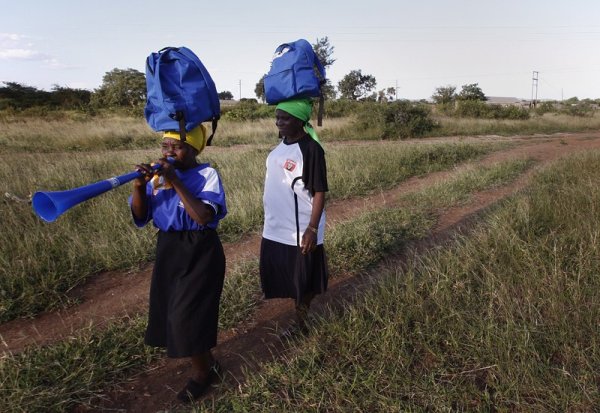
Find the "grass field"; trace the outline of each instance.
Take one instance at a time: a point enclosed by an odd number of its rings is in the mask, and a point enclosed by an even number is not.
[[[141,368],[160,353],[150,350],[141,343],[140,339],[143,335],[145,314],[116,322],[105,331],[86,330],[72,339],[57,344],[39,348],[32,348],[16,356],[5,357],[0,368],[0,382],[5,392],[0,400],[5,400],[5,407],[18,405],[25,411],[35,411],[43,407],[48,411],[62,411],[79,403],[85,403],[105,385],[123,378],[126,373]],[[434,209],[441,207],[447,207],[463,201],[474,191],[505,184],[531,165],[529,161],[510,161],[489,167],[470,169],[445,182],[439,183],[435,193],[439,194],[429,209],[423,207],[422,200],[432,201],[432,195],[425,191],[406,198],[406,207],[399,209],[383,207],[373,212],[368,212],[333,227],[328,238],[328,253],[333,274],[362,272],[380,260],[387,251],[424,236],[435,222]],[[233,270],[226,280],[221,307],[220,328],[232,327],[252,314],[259,299],[257,267],[256,261],[248,261]],[[46,372],[44,367],[49,365],[60,367]],[[24,375],[19,372],[26,368],[31,374]],[[465,186],[466,181],[473,182]]]
[[[467,165],[484,155],[508,146],[505,140],[434,142],[349,141],[349,118],[328,123],[322,132],[326,146],[331,200],[358,198],[392,188],[411,177],[448,170],[448,178],[420,191],[403,196],[397,206],[382,205],[329,227],[326,240],[332,276],[368,274],[353,302],[334,307],[313,323],[309,337],[289,345],[286,356],[264,365],[260,372],[250,372],[242,385],[220,389],[216,397],[196,409],[203,412],[430,411],[509,411],[594,412],[600,404],[600,318],[599,181],[600,152],[570,158],[536,173],[532,186],[491,209],[471,231],[424,255],[413,256],[404,267],[380,266],[390,252],[407,251],[407,245],[430,234],[440,210],[468,202],[474,193],[509,184],[534,165],[533,160],[510,160],[487,166]],[[73,188],[130,171],[134,164],[154,159],[158,155],[156,137],[140,120],[127,118],[85,119],[70,117],[53,121],[0,119],[7,132],[0,139],[0,177],[5,195],[0,202],[2,228],[14,228],[0,232],[0,322],[72,305],[67,292],[98,272],[113,269],[134,269],[153,259],[154,230],[134,228],[127,205],[128,184],[73,208],[52,224],[42,223],[33,213],[27,199],[35,191]],[[142,345],[145,314],[131,314],[125,318],[112,320],[103,328],[89,327],[51,345],[30,347],[18,354],[0,354],[0,412],[61,412],[87,405],[110,386],[152,365],[163,353]],[[220,125],[218,144],[206,152],[206,158],[221,172],[228,195],[229,215],[219,228],[223,239],[233,243],[245,234],[258,232],[262,223],[262,188],[265,158],[274,141],[272,120]],[[247,259],[229,269],[222,297],[219,329],[228,329],[252,317],[261,301],[256,259]],[[597,119],[545,117],[524,121],[446,121],[444,132],[453,135],[537,133],[598,129]]]
[[[337,411],[387,412],[392,411],[567,411],[596,412],[600,401],[600,324],[599,275],[600,193],[597,170],[600,165],[600,153],[571,159],[543,172],[528,191],[504,203],[468,236],[459,237],[450,246],[413,260],[407,269],[391,268],[366,285],[355,302],[320,319],[307,339],[294,344],[284,360],[270,363],[237,388],[229,389],[218,400],[208,402],[198,411],[237,412],[263,411],[294,412]]]
[[[103,150],[113,150],[152,149],[158,144],[159,134],[155,133],[148,127],[143,118],[135,118],[113,115],[90,117],[76,113],[45,119],[25,117],[3,117],[0,112],[0,126],[4,132],[0,136],[0,154],[13,154],[27,151],[39,153],[70,152],[93,152]],[[563,132],[573,132],[600,129],[600,114],[596,113],[590,117],[581,117],[552,113],[547,113],[542,116],[535,116],[527,120],[501,120],[448,117],[437,115],[433,118],[442,126],[428,133],[428,137],[449,136],[499,135],[505,136],[518,135],[549,134]],[[273,119],[265,119],[241,122],[222,119],[219,124],[213,143],[216,147],[229,147],[237,145],[272,145],[276,139],[277,133]],[[353,117],[325,119],[322,127],[316,128],[324,142],[359,140],[369,139],[370,131],[356,132],[353,126]]]
[[[133,268],[152,259],[154,248],[154,231],[152,225],[140,230],[133,225],[127,202],[130,185],[125,185],[70,209],[54,223],[45,223],[35,216],[28,202],[4,200],[0,205],[0,212],[7,227],[20,228],[22,231],[5,231],[0,234],[0,242],[5,246],[0,252],[0,289],[3,299],[0,305],[0,321],[34,314],[69,304],[66,293],[96,272],[116,269]],[[328,148],[330,199],[364,195],[370,191],[388,188],[412,176],[451,167],[505,146],[501,143],[459,143],[408,145],[382,143],[375,146],[339,145]],[[136,163],[158,157],[156,149],[110,152],[83,152],[74,157],[69,153],[52,154],[51,163],[47,154],[18,154],[5,158],[0,167],[0,177],[6,184],[6,191],[24,198],[36,189],[53,190],[75,188],[132,170]],[[207,158],[221,173],[228,196],[229,216],[219,225],[222,240],[232,241],[249,232],[258,231],[262,223],[262,186],[264,178],[264,165],[268,147],[251,147],[213,151]],[[17,179],[10,179],[16,170],[21,176]],[[20,165],[28,165],[26,173]]]

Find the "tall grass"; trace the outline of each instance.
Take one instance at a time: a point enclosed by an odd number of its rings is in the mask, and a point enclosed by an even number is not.
[[[154,250],[154,231],[151,225],[141,230],[133,226],[127,200],[131,185],[125,185],[70,209],[54,223],[48,224],[37,219],[28,203],[5,198],[0,201],[0,221],[4,227],[18,230],[1,232],[0,269],[0,322],[19,316],[30,315],[65,304],[68,300],[65,293],[97,271],[134,267],[153,258]],[[370,190],[387,188],[411,176],[440,168],[447,168],[503,146],[490,144],[458,144],[410,145],[410,149],[403,149],[402,145],[383,144],[369,147],[335,147],[331,149],[329,167],[332,198],[364,194]],[[4,156],[0,168],[0,178],[5,186],[3,191],[22,198],[38,189],[51,190],[74,188],[132,170],[135,163],[152,160],[157,154],[156,150],[126,152],[80,153],[76,156],[66,153]],[[258,230],[262,222],[262,189],[267,149],[249,147],[232,151],[213,149],[205,158],[218,168],[222,176],[228,197],[229,216],[221,223],[220,231],[225,241],[232,241],[249,232]]]
[[[221,120],[219,125],[214,143],[217,146],[229,147],[235,145],[259,145],[272,144],[277,141],[278,133],[273,115],[273,119],[261,119],[243,122],[227,120]],[[313,126],[324,143],[325,142],[343,140],[348,131],[348,126],[350,123],[350,118],[343,118],[339,119],[327,119],[323,121],[323,127]]]
[[[126,366],[126,370],[137,370],[156,354],[141,347],[138,341],[142,334],[144,316],[139,315],[126,320],[125,327],[120,321],[104,333],[90,331],[48,347],[32,348],[20,355],[5,355],[6,364],[4,369],[0,368],[0,389],[5,389],[5,394],[0,390],[0,411],[36,411],[38,406],[45,406],[48,411],[64,410],[77,404],[86,403],[101,387],[100,383],[109,383],[123,376],[124,371],[117,368],[112,372],[104,366],[95,366],[107,357],[117,361],[131,360]],[[435,221],[432,210],[413,205],[402,209],[381,208],[377,214],[370,212],[333,227],[327,234],[327,248],[334,276],[342,272],[355,273],[365,269],[383,257],[387,251],[408,241],[423,236]],[[258,265],[255,259],[238,264],[226,278],[220,308],[219,328],[229,328],[250,317],[259,299]],[[463,192],[463,196],[441,196],[435,205],[466,197],[466,185],[455,185],[460,182],[477,176],[478,185],[471,185],[470,188],[484,188],[510,180],[514,174],[495,172],[495,170],[509,172],[512,166],[516,171],[527,167],[527,162],[510,162],[480,169],[480,173],[463,172],[446,183]],[[49,365],[57,367],[50,381],[47,374],[34,374]],[[112,347],[105,344],[115,341],[129,344]],[[24,376],[19,373],[26,368],[33,374]],[[83,370],[87,373],[77,380],[77,374]],[[73,356],[79,364],[72,368]],[[449,191],[439,191],[443,195]]]
[[[152,149],[161,135],[152,131],[142,118],[113,115],[91,116],[78,113],[65,113],[57,112],[54,116],[45,118],[35,117],[7,117],[0,114],[0,127],[4,131],[0,137],[0,154],[24,152],[39,152],[46,153],[67,151],[71,152],[109,150]],[[430,132],[427,136],[507,135],[585,131],[600,129],[600,114],[588,117],[582,117],[553,113],[547,113],[542,116],[534,116],[527,120],[494,120],[438,116],[434,119],[442,126]],[[236,145],[269,145],[277,140],[277,132],[273,118],[242,122],[224,119],[220,120],[213,143],[215,147],[230,147]],[[353,125],[355,116],[325,119],[322,127],[316,126],[316,130],[324,142],[359,140],[379,141],[373,137],[380,136],[374,131],[357,132]]]
[[[365,213],[349,222],[343,222],[335,227],[327,236],[327,247],[330,265],[334,272],[350,273],[357,270],[363,270],[382,259],[390,249],[399,248],[398,242],[419,239],[434,225],[438,210],[459,204],[468,200],[473,192],[489,189],[511,182],[534,163],[530,160],[522,160],[516,159],[488,166],[468,168],[453,178],[439,182],[418,192],[404,195],[401,200],[402,207],[382,207],[372,212]],[[368,235],[356,236],[355,233]]]
[[[0,355],[0,409],[3,413],[14,412],[59,412],[70,411],[74,406],[90,404],[92,399],[116,381],[122,380],[133,371],[139,370],[161,355],[163,351],[148,347],[142,344],[146,322],[146,314],[133,314],[121,319],[109,320],[108,327],[100,329],[96,326],[90,326],[60,342],[45,346],[33,346],[18,355],[6,354]],[[219,329],[231,328],[250,316],[260,298],[256,259],[235,265],[225,280],[220,306]]]
[[[0,135],[0,154],[23,152],[89,151],[116,149],[152,148],[158,146],[158,135],[149,128],[143,119],[121,116],[85,118],[70,117],[54,119],[30,118],[0,119],[0,126],[4,132]]]
[[[405,270],[392,268],[372,281],[352,304],[319,321],[309,338],[291,346],[285,360],[270,363],[259,373],[249,374],[244,384],[202,407],[201,411],[236,412],[261,411],[296,412],[327,411],[360,411],[377,412],[400,411],[597,411],[600,401],[600,297],[600,242],[600,187],[597,176],[600,154],[594,153],[560,163],[541,174],[528,192],[505,203],[468,237],[460,237],[452,244],[411,262]]]
[[[600,113],[597,113],[590,117],[580,117],[554,113],[547,113],[542,116],[534,116],[527,120],[503,120],[447,117],[438,116],[437,119],[441,127],[430,133],[429,136],[452,136],[475,135],[501,135],[506,136],[513,135],[550,134],[562,132],[580,132],[600,129]]]
[[[3,412],[62,412],[69,411],[78,403],[84,403],[114,380],[122,380],[131,369],[146,364],[155,359],[159,352],[143,344],[144,319],[137,317],[112,323],[109,328],[99,333],[90,328],[80,331],[78,337],[50,346],[30,349],[16,356],[4,355],[0,360],[0,404]],[[27,389],[26,395],[22,389]]]
[[[114,115],[91,117],[83,115],[66,115],[53,118],[25,117],[10,118],[0,117],[0,127],[4,131],[0,136],[0,154],[24,152],[40,152],[85,151],[143,149],[151,149],[157,146],[161,134],[152,131],[143,118],[138,118]],[[268,145],[277,141],[278,132],[273,119],[263,119],[241,122],[224,119],[220,120],[212,145],[219,147],[230,147],[236,145]],[[337,140],[339,135],[345,132],[349,119],[327,119],[322,127],[316,127],[317,132],[326,141]],[[210,132],[210,125],[206,125]]]

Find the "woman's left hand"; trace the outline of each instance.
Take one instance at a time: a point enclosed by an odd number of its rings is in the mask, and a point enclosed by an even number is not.
[[[317,234],[311,230],[307,228],[304,233],[302,237],[301,246],[301,254],[305,255],[315,250],[317,246]]]
[[[169,162],[168,162],[166,158],[160,158],[156,163],[161,165],[160,169],[157,172],[158,175],[163,176],[167,183],[172,183],[172,181],[177,179],[177,176],[175,172],[175,167]]]

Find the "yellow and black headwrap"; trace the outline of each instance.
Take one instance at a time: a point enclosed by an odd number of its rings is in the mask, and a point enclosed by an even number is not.
[[[189,132],[186,132],[185,142],[194,147],[200,154],[206,146],[207,140],[207,131],[204,125],[200,124]],[[172,139],[181,140],[180,133],[177,131],[165,131],[163,134],[163,139],[168,138]]]

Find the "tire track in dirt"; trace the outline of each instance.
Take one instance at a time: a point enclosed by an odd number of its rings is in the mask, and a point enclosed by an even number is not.
[[[41,345],[65,338],[88,326],[100,327],[114,319],[146,311],[152,264],[147,264],[134,272],[107,272],[94,277],[83,286],[73,291],[73,295],[81,300],[80,304],[64,310],[42,314],[32,319],[19,319],[0,325],[0,351],[17,352],[34,343]],[[493,153],[479,160],[455,169],[412,178],[388,191],[380,191],[369,196],[332,202],[327,205],[328,225],[348,219],[365,211],[396,203],[401,196],[433,184],[473,164],[484,165],[517,158],[533,158],[539,162],[535,169],[563,156],[576,152],[600,148],[600,132],[512,138],[520,144],[515,147]],[[220,332],[215,354],[227,372],[226,385],[234,384],[243,377],[243,369],[253,369],[263,362],[274,358],[284,348],[275,333],[280,326],[287,326],[292,316],[293,308],[289,300],[270,300],[261,303],[252,319],[235,328]],[[188,368],[186,361],[161,359],[146,371],[135,376],[126,384],[107,392],[98,411],[107,409],[131,412],[151,412],[171,407],[175,392],[187,380]],[[534,171],[529,171],[510,185],[474,194],[471,202],[440,211],[438,223],[428,238],[412,246],[419,250],[442,241],[495,202],[525,187]],[[342,277],[331,280],[328,292],[315,300],[314,311],[318,314],[335,301],[346,299],[360,281],[358,277]],[[257,256],[260,242],[260,234],[251,234],[239,242],[224,245],[229,266],[239,260]],[[402,257],[394,256],[386,260],[402,261]],[[457,138],[447,138],[453,142]]]

